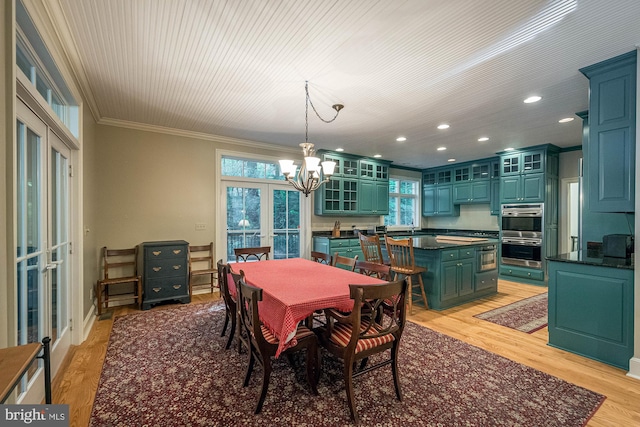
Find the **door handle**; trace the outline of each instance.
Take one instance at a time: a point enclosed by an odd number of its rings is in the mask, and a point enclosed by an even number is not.
[[[49,263],[43,268],[42,272],[45,272],[49,270],[56,269],[58,266],[59,265],[63,263],[63,261],[61,260],[59,261],[53,261],[50,263]]]

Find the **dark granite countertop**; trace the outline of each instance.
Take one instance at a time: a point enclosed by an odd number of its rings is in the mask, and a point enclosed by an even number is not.
[[[589,254],[583,251],[576,251],[574,252],[566,253],[551,257],[547,257],[548,262],[549,261],[572,263],[596,266],[615,268],[627,269],[634,270],[633,258],[627,259],[623,258],[603,257],[598,257],[588,256]]]
[[[477,237],[483,237],[491,239],[498,239],[499,231],[475,230],[436,229],[422,229],[420,230],[416,230],[413,234],[409,231],[390,231],[386,234],[391,237],[399,236],[406,237],[418,237],[442,235]],[[339,237],[333,237],[331,231],[314,231],[312,234],[313,237],[326,237],[330,239],[346,239],[357,238],[357,233],[355,234],[350,230],[344,230]],[[364,234],[368,234],[366,230],[359,230]]]
[[[446,241],[438,239],[434,235],[424,236],[414,237],[413,242],[414,249],[431,250],[437,250],[454,248],[462,246],[479,246],[491,244],[498,244],[499,240],[496,238],[487,238],[481,241],[468,242],[462,241]]]

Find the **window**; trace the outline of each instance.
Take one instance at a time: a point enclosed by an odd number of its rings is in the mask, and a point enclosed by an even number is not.
[[[394,178],[392,176],[389,181],[389,214],[384,217],[384,224],[387,226],[412,226],[420,224],[419,193],[419,180]]]
[[[264,161],[260,161],[222,156],[222,176],[253,178],[275,180],[284,180],[284,176],[280,172],[279,166],[275,163]]]

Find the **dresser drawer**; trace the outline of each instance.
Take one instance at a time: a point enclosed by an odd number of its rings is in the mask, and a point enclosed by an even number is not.
[[[187,253],[185,245],[169,245],[167,246],[161,246],[151,247],[145,248],[145,258],[149,261],[156,259],[169,258],[182,259],[187,260]]]
[[[188,294],[188,285],[180,278],[162,278],[160,279],[149,279],[145,284],[145,300],[149,300],[168,299],[176,297],[181,297]]]
[[[150,279],[165,277],[183,276],[188,268],[186,260],[182,258],[162,258],[158,259],[149,259],[145,264],[145,276]]]

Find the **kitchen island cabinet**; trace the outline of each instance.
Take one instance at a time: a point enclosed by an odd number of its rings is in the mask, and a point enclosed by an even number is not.
[[[614,258],[589,258],[583,251],[579,251],[548,258],[549,278],[549,345],[575,353],[628,370],[630,359],[633,355],[634,338],[633,308],[634,294],[633,266],[630,260]]]

